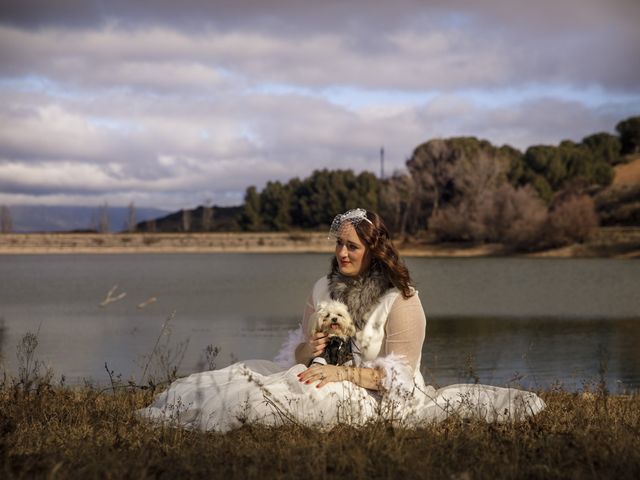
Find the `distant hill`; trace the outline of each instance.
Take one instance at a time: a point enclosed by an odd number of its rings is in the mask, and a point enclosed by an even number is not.
[[[240,231],[238,219],[243,208],[242,206],[225,207],[211,206],[209,213],[210,217],[208,229],[206,226],[206,214],[205,207],[200,206],[194,209],[187,209],[174,212],[159,218],[149,219],[145,221],[140,221],[137,225],[137,230],[143,232],[155,231],[156,232],[183,232],[187,231],[191,232],[214,231],[219,232]]]
[[[17,233],[26,232],[50,232],[95,230],[98,222],[99,212],[99,207],[65,206],[38,206],[14,205],[8,207],[11,215],[13,226],[12,231]],[[128,207],[108,207],[107,211],[110,231],[115,232],[123,230],[128,214]],[[154,208],[136,208],[136,218],[139,222],[165,215],[168,211]]]

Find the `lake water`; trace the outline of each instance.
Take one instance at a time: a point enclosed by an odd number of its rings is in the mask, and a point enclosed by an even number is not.
[[[72,384],[88,379],[104,385],[109,381],[104,365],[124,378],[139,379],[168,316],[176,311],[159,343],[175,351],[179,345],[187,345],[179,372],[185,374],[202,369],[203,352],[208,344],[221,348],[216,365],[222,367],[237,359],[274,357],[287,332],[299,323],[305,300],[314,281],[328,271],[328,254],[147,254],[143,255],[42,255],[0,256],[0,292],[1,352],[4,369],[17,373],[16,346],[27,331],[38,332],[37,357]],[[426,381],[439,385],[477,380],[495,385],[516,384],[532,389],[558,385],[573,391],[604,378],[613,392],[640,389],[640,263],[633,261],[602,259],[543,259],[509,258],[446,259],[408,258],[407,262],[418,288],[428,318],[422,365]],[[127,296],[102,308],[99,304],[115,284]],[[143,309],[136,306],[151,297],[158,298]]]

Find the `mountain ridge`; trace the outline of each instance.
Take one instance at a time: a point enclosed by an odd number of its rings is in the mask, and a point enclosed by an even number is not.
[[[98,221],[103,207],[73,206],[21,205],[8,206],[12,222],[12,231],[16,233],[45,232],[90,231],[97,229]],[[110,233],[124,230],[129,214],[129,207],[117,207],[106,207],[109,229]],[[144,221],[166,215],[169,211],[156,208],[141,208],[135,208],[136,217],[137,221]]]

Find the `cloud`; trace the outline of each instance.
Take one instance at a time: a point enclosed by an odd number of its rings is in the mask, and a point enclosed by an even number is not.
[[[108,2],[87,2],[83,0],[58,0],[55,4],[46,0],[4,0],[0,14],[1,22],[26,28],[41,28],[45,26],[63,26],[67,28],[96,28],[108,23],[120,23],[126,25],[171,25],[182,30],[215,26],[230,28],[273,29],[288,26],[291,31],[344,30],[395,29],[413,19],[418,23],[429,26],[429,20],[434,17],[440,22],[445,20],[454,25],[465,26],[473,19],[493,20],[496,25],[514,23],[529,29],[544,23],[544,33],[564,28],[568,23],[580,28],[609,20],[635,22],[631,14],[638,11],[638,4],[633,0],[539,0],[535,2],[506,2],[502,0],[485,0],[480,4],[475,0],[397,0],[392,3],[361,0],[326,0],[321,3],[296,0],[184,0],[178,3],[170,0],[149,0],[145,2],[130,2],[126,0],[112,0]]]
[[[104,134],[97,128],[91,124],[88,118],[65,110],[53,104],[30,107],[9,103],[6,108],[0,109],[0,121],[4,127],[0,130],[0,146],[2,154],[7,157],[26,159],[33,158],[62,157],[83,158],[89,161],[98,159],[102,155],[106,154],[106,140]]]
[[[220,204],[240,203],[245,187],[309,175],[315,167],[378,171],[379,148],[385,146],[387,170],[401,169],[415,146],[431,138],[470,135],[523,148],[536,143],[556,143],[565,138],[577,140],[596,131],[612,131],[618,121],[640,112],[640,31],[636,26],[638,2],[583,0],[529,2],[399,0],[393,3],[357,2],[232,1],[142,2],[83,2],[66,0],[55,3],[40,1],[3,2],[0,12],[0,198],[5,202],[122,202],[173,208],[201,203],[207,197]]]
[[[71,28],[44,7],[37,16],[45,26],[38,29],[22,29],[15,20],[28,14],[15,5],[0,31],[1,44],[21,46],[1,50],[3,73],[19,76],[37,69],[43,74],[58,81],[87,85],[118,86],[167,89],[219,87],[229,73],[234,81],[283,83],[315,87],[346,85],[378,89],[444,89],[511,86],[538,82],[587,86],[597,84],[616,89],[639,91],[640,64],[634,60],[640,56],[640,33],[631,18],[640,18],[640,9],[634,2],[594,0],[527,4],[491,1],[478,6],[473,2],[457,2],[462,10],[448,9],[446,2],[432,2],[426,6],[414,1],[401,0],[394,8],[370,6],[370,2],[341,2],[310,6],[308,12],[294,7],[299,2],[213,2],[193,2],[193,10],[162,1],[155,8],[146,10],[146,23],[135,19],[144,12],[126,2],[109,2],[94,29]],[[179,19],[189,16],[207,28],[195,29],[181,26]],[[299,31],[280,27],[284,24],[298,25]],[[246,20],[234,29],[236,18]],[[130,19],[127,25],[113,19]],[[256,19],[263,19],[264,25],[256,25]]]

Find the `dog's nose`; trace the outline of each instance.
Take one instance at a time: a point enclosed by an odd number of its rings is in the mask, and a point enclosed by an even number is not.
[[[332,317],[331,320],[332,323],[336,323],[338,322],[338,318],[336,317]]]

